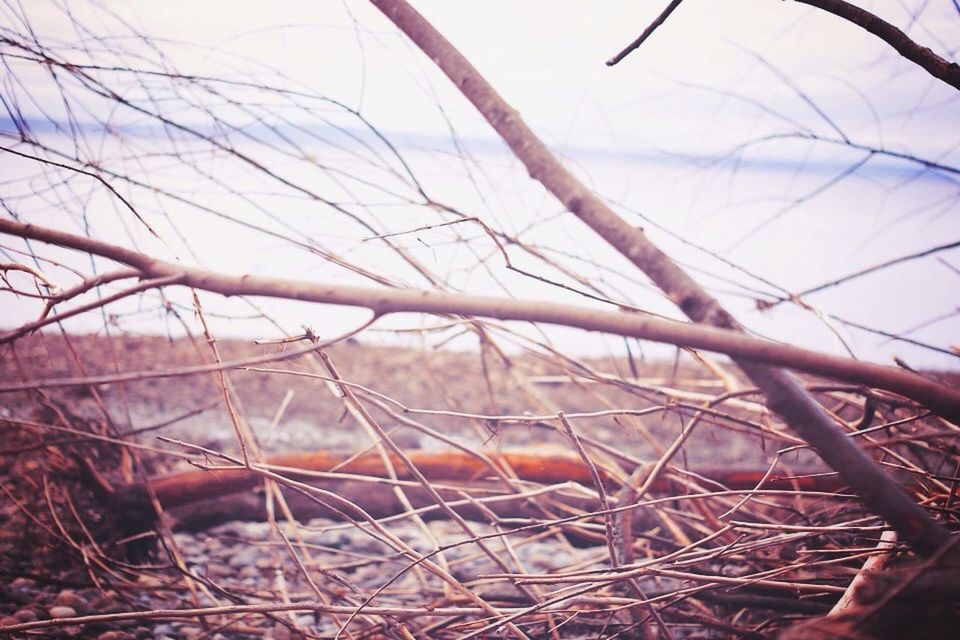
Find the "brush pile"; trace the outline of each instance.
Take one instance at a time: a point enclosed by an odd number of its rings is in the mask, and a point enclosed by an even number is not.
[[[6,395],[3,435],[3,625],[15,632],[81,636],[254,637],[633,637],[820,637],[850,629],[892,638],[904,623],[916,637],[938,637],[956,621],[957,572],[939,562],[921,561],[757,402],[755,392],[721,369],[646,364],[647,377],[621,375],[630,363],[519,358],[485,369],[472,354],[441,354],[345,345],[257,371],[240,367],[231,374],[235,413],[224,412],[211,376],[153,375],[190,366],[192,344],[152,339],[114,340],[111,363],[96,360],[111,351],[103,338],[40,336],[19,342],[3,359],[4,378],[76,380]],[[950,424],[877,392],[809,383],[824,403],[920,502],[951,528],[958,526],[955,432]],[[133,372],[148,354],[155,366],[132,381],[76,385],[102,371]],[[219,345],[226,358],[247,359],[281,351],[227,341]],[[427,395],[405,372],[425,366],[435,371],[439,394]],[[312,368],[325,362],[344,362],[337,383]],[[94,370],[80,375],[68,355],[40,358],[39,354],[74,354]],[[135,423],[119,425],[103,416],[130,415]],[[335,445],[305,453],[298,443]],[[243,446],[235,439],[234,420],[242,426]]]

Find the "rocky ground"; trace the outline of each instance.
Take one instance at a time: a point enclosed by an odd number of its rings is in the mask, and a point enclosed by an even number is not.
[[[138,559],[138,568],[96,566],[95,538],[41,543],[42,532],[59,526],[45,515],[58,496],[71,494],[93,529],[114,526],[110,513],[98,513],[97,489],[89,490],[90,466],[110,484],[134,478],[131,468],[154,475],[189,467],[174,439],[238,455],[235,431],[213,375],[153,377],[150,373],[211,361],[207,344],[159,338],[121,338],[36,336],[5,347],[0,355],[0,384],[147,371],[144,379],[88,385],[48,384],[45,389],[0,394],[0,417],[12,420],[4,426],[0,465],[4,489],[0,552],[5,557],[0,602],[0,626],[49,618],[117,611],[194,607],[316,598],[316,592],[285,547],[294,543],[324,583],[323,593],[337,593],[342,603],[359,603],[392,576],[400,574],[375,600],[397,606],[460,601],[437,579],[377,541],[371,531],[327,520],[313,520],[293,530],[285,523],[229,523],[207,531],[175,533],[157,554]],[[631,376],[629,363],[615,359],[565,363],[528,355],[517,357],[373,347],[350,342],[327,350],[341,378],[389,397],[395,414],[375,407],[370,410],[398,445],[408,449],[448,447],[404,420],[414,420],[479,450],[571,448],[562,434],[544,424],[518,425],[428,411],[507,415],[595,412],[616,407],[642,409],[665,403],[662,388],[716,394],[722,385],[696,364],[640,363],[641,386],[634,388],[558,380],[574,370]],[[248,423],[266,453],[300,452],[320,448],[357,452],[370,446],[371,438],[344,409],[343,403],[302,359],[263,364],[230,373],[235,411]],[[190,618],[101,623],[42,631],[53,636],[124,638],[332,637],[345,619],[300,612],[241,618],[222,630]],[[763,469],[784,441],[742,421],[734,405],[726,418],[711,415],[691,436],[674,461],[690,467],[724,464]],[[610,415],[576,420],[577,429],[612,449],[640,459],[651,459],[678,434],[691,412],[677,408],[636,419]],[[519,536],[511,549],[495,547],[509,567],[532,573],[603,565],[608,559],[606,547],[576,547],[560,537]],[[390,532],[419,553],[492,531],[489,524],[471,523],[471,534],[447,519],[420,525],[408,519],[391,523]],[[485,594],[484,575],[503,571],[474,544],[463,544],[442,553],[435,561],[477,593]],[[70,423],[76,431],[124,435],[153,450],[140,450],[136,464],[115,448],[41,425]],[[229,341],[218,344],[222,361],[253,357],[287,348]],[[498,603],[523,603],[516,589],[499,581],[490,586]],[[800,453],[789,460],[799,467],[812,465],[810,456]],[[669,586],[661,579],[645,586],[655,592]],[[178,573],[173,558],[183,559]]]
[[[344,380],[373,389],[412,409],[451,410],[488,415],[554,414],[562,409],[567,415],[616,408],[641,409],[664,403],[669,399],[654,389],[661,387],[687,389],[695,393],[722,393],[722,385],[704,368],[690,363],[636,362],[647,390],[627,390],[610,385],[537,382],[545,377],[584,372],[574,361],[561,368],[557,362],[525,355],[504,361],[496,356],[472,353],[378,347],[349,343],[326,350]],[[102,420],[105,411],[120,430],[140,430],[139,442],[156,445],[158,434],[237,454],[235,432],[215,382],[209,374],[97,385],[95,398],[87,385],[48,389],[47,396],[66,405],[74,415],[94,420]],[[266,452],[283,453],[321,448],[347,450],[369,443],[369,439],[344,412],[342,401],[319,379],[300,376],[317,373],[300,360],[261,365],[230,373],[238,409],[257,434]],[[21,340],[0,353],[0,381],[71,378],[127,372],[168,370],[211,361],[207,345],[183,339],[75,336],[69,349],[59,335]],[[680,455],[689,464],[765,466],[772,458],[777,443],[765,441],[761,432],[728,422],[721,428],[713,428],[697,429]],[[650,442],[667,443],[682,429],[683,411],[656,412],[638,422],[614,415],[578,420],[581,431],[643,459],[658,455]],[[567,449],[566,439],[555,431],[535,425],[507,426],[443,415],[406,415],[470,444],[505,448],[555,444]],[[382,412],[375,415],[404,447],[435,448],[443,446]],[[218,346],[223,362],[280,351],[284,347],[223,340]],[[0,394],[0,411],[8,415],[31,411],[36,402],[29,394]],[[599,372],[630,377],[631,372],[625,360],[584,360],[583,364]],[[276,425],[270,426],[280,408],[284,408]],[[725,407],[724,411],[737,416],[738,410]]]

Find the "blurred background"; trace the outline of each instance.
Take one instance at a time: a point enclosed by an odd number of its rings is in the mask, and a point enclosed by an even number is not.
[[[600,308],[622,303],[678,319],[680,313],[635,269],[543,191],[452,84],[374,8],[363,2],[171,2],[0,2],[2,215],[94,237],[212,270],[365,285],[428,288],[566,302]],[[687,2],[639,49],[614,68],[603,64],[638,35],[663,8],[659,3],[538,1],[481,3],[415,2],[415,6],[454,43],[574,172],[711,290],[753,333],[815,349],[888,363],[895,357],[913,367],[957,370],[960,263],[960,104],[955,90],[903,59],[881,40],[825,12],[793,2],[739,0],[725,3]],[[265,338],[312,329],[322,337],[337,335],[365,321],[364,310],[200,294],[218,337]],[[62,323],[70,333],[181,335],[197,327],[189,292],[175,289],[132,297]],[[952,0],[861,3],[949,60],[960,43],[960,10]],[[437,318],[398,315],[380,321],[360,336],[363,342],[476,348],[476,336]],[[674,348],[556,328],[510,327],[576,354],[672,357]],[[38,266],[62,287],[114,266],[79,254],[44,248]],[[2,325],[12,327],[38,317],[42,301],[4,294]],[[37,247],[3,236],[0,261],[19,262]]]

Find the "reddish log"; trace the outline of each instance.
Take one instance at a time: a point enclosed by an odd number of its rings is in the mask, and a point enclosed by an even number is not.
[[[256,472],[240,468],[189,471],[152,479],[151,484],[161,504],[166,508],[173,508],[199,501],[248,490],[256,486],[262,476]],[[541,454],[525,452],[510,452],[486,456],[502,469],[510,468],[520,480],[550,484],[572,481],[591,487],[590,471],[579,457],[560,454]],[[326,451],[315,451],[308,453],[269,458],[269,466],[285,468],[281,474],[292,479],[309,481],[315,479],[306,474],[298,474],[296,470],[388,477],[379,453],[369,453],[354,457],[348,454]],[[412,463],[431,481],[455,481],[464,482],[494,479],[494,474],[480,459],[462,451],[415,451],[406,452]],[[766,489],[792,489],[808,491],[840,491],[845,485],[836,474],[792,477],[772,476],[762,486]],[[757,486],[766,472],[759,470],[742,470],[725,468],[701,471],[700,475],[728,488],[746,490]],[[668,475],[662,475],[650,489],[655,493],[665,493],[677,485]],[[400,479],[410,479],[411,475],[402,461],[392,453],[390,459]],[[603,479],[613,487],[617,484],[611,474],[600,468]],[[134,486],[124,488],[125,492],[142,492],[142,487]]]

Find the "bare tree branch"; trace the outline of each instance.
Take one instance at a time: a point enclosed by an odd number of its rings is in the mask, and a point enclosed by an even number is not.
[[[903,31],[873,14],[843,0],[795,0],[801,3],[816,7],[853,23],[883,40],[904,57],[918,65],[931,75],[960,91],[960,66],[955,62],[949,62],[935,53],[930,49],[915,42]]]
[[[30,600],[47,603],[50,586],[76,586],[85,604],[50,610],[51,621],[0,615],[0,632],[95,634],[123,624],[107,614],[122,612],[152,628],[166,612],[182,633],[397,638],[622,636],[686,634],[693,625],[728,636],[763,638],[790,624],[788,613],[825,614],[885,530],[928,551],[943,531],[960,527],[960,459],[951,444],[960,430],[960,388],[952,379],[816,353],[747,332],[702,289],[760,307],[786,300],[834,332],[832,310],[816,308],[776,281],[793,254],[766,251],[762,269],[717,253],[723,238],[703,216],[677,232],[655,222],[676,212],[639,213],[635,191],[612,200],[577,183],[466,62],[440,37],[428,53],[487,115],[523,162],[502,162],[503,146],[464,137],[432,75],[423,94],[398,97],[378,80],[422,55],[400,32],[386,59],[366,54],[364,41],[387,24],[376,11],[360,20],[344,5],[344,37],[357,43],[358,84],[283,60],[278,68],[246,42],[205,50],[209,43],[162,40],[140,27],[138,12],[103,3],[11,3],[1,5],[0,159],[11,167],[0,183],[0,288],[11,310],[0,304],[0,496],[7,503],[1,576],[31,578]],[[646,151],[616,155],[625,181],[666,175],[673,158],[697,173],[692,190],[651,183],[649,196],[689,196],[691,213],[721,196],[712,174],[729,174],[731,195],[759,174],[764,184],[716,211],[791,208],[815,198],[828,208],[846,174],[875,183],[911,207],[904,216],[944,214],[954,203],[960,170],[949,166],[950,139],[930,161],[911,154],[908,129],[882,131],[892,119],[944,114],[953,103],[935,82],[902,112],[880,114],[855,80],[845,83],[873,117],[878,143],[863,144],[794,80],[756,56],[831,129],[826,137],[773,105],[775,86],[747,97],[728,87],[693,109],[726,131],[692,157],[669,130],[651,175]],[[412,105],[426,100],[416,134],[387,133],[370,114]],[[708,257],[663,255],[634,224],[672,237]],[[657,285],[701,325],[658,315]],[[648,6],[657,19],[636,45],[672,18],[679,0],[659,0]],[[747,129],[726,127],[758,110],[754,137],[723,159],[715,149],[747,140]],[[569,147],[585,174],[612,149]],[[643,85],[636,98],[677,107],[685,97]],[[924,0],[918,0],[902,30],[935,27]],[[581,295],[566,306],[533,299],[545,285]],[[707,351],[731,353],[762,387],[744,381]],[[799,394],[789,376],[766,363],[851,382],[806,378]],[[854,442],[878,464],[864,470],[836,438]],[[828,282],[832,246],[819,244],[818,282]],[[838,145],[847,170],[828,182],[806,182],[841,170],[825,145]],[[815,443],[844,476],[824,467],[796,431]],[[919,563],[926,568],[957,552],[948,543]],[[607,250],[579,222],[599,231],[629,262]],[[141,575],[148,599],[128,597]],[[160,562],[141,563],[148,546],[160,551]],[[796,429],[770,413],[763,392]],[[270,606],[308,604],[303,615]],[[952,239],[947,227],[922,247]],[[887,476],[908,494],[872,495],[888,493]],[[189,419],[218,404],[223,414]]]
[[[641,46],[653,33],[658,28],[662,25],[673,11],[681,4],[682,0],[672,0],[669,4],[640,35],[640,36],[620,52],[606,62],[606,66],[613,66],[617,64],[621,61],[628,55]]]
[[[816,286],[807,289],[797,294],[797,296],[803,297],[844,283],[849,281],[901,263],[921,258],[943,251],[953,249],[960,247],[960,241],[951,241],[951,242],[943,244],[910,254],[887,260],[883,262],[834,279]]]
[[[566,207],[644,272],[694,321],[740,331],[740,325],[715,299],[647,238],[641,229],[630,226],[560,164],[545,145],[459,51],[410,5],[401,0],[371,0],[373,4],[415,42],[477,108],[529,170],[530,176],[539,181]],[[737,364],[766,395],[768,406],[783,416],[794,430],[813,446],[827,463],[838,471],[871,508],[888,520],[903,538],[925,555],[933,554],[950,540],[949,532],[927,514],[860,449],[840,432],[833,420],[791,376],[782,370],[758,364],[755,360],[739,357]]]
[[[663,342],[723,353],[757,362],[780,365],[811,373],[890,390],[920,402],[949,419],[960,419],[960,392],[908,371],[825,354],[749,336],[735,331],[657,319],[634,312],[606,312],[570,305],[409,289],[379,289],[270,278],[250,275],[232,276],[171,263],[111,244],[30,224],[0,219],[0,232],[42,241],[112,259],[138,269],[152,287],[178,284],[227,295],[256,295],[369,308],[376,316],[404,312],[468,315],[509,320],[549,323]],[[20,390],[23,384],[0,385],[0,392]],[[10,336],[19,336],[22,332],[13,329]],[[9,339],[8,335],[0,335],[0,340]]]

